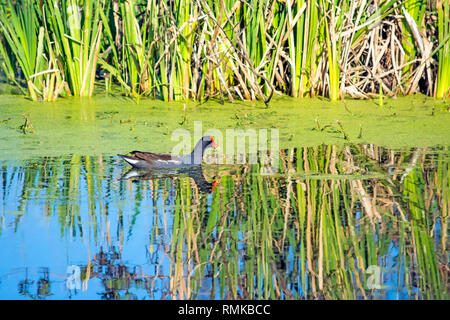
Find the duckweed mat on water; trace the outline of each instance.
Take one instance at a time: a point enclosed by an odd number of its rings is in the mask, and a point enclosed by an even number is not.
[[[203,131],[213,128],[221,130],[225,136],[226,129],[279,129],[280,148],[311,146],[322,144],[371,143],[387,147],[425,147],[448,144],[450,140],[450,104],[419,95],[392,99],[384,99],[381,106],[378,101],[347,100],[334,103],[319,99],[299,99],[280,97],[273,99],[269,109],[261,102],[242,102],[221,104],[215,101],[200,104],[192,102],[187,103],[184,112],[184,103],[169,103],[143,99],[137,104],[131,99],[118,95],[106,95],[88,99],[70,98],[59,100],[55,103],[32,102],[21,97],[5,95],[0,99],[0,160],[13,159],[17,160],[43,156],[56,156],[66,154],[98,155],[102,154],[111,155],[137,149],[150,150],[156,152],[169,152],[177,142],[170,140],[174,129],[183,128],[193,133],[194,121],[202,121]]]

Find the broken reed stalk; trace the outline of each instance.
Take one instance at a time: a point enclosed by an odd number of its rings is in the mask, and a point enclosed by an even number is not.
[[[22,124],[19,128],[22,132],[23,134],[27,134],[28,132],[32,132],[30,133],[34,134],[34,129],[32,124],[28,117],[27,118],[26,114],[22,114],[22,117],[25,119],[24,124]]]
[[[346,140],[350,140],[349,137],[345,131],[343,126],[340,120],[336,120],[336,122],[340,128],[342,133],[343,133],[345,141]]]

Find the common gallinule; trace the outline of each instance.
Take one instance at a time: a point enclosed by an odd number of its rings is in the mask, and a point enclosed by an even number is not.
[[[129,152],[132,156],[117,154],[135,168],[148,170],[153,169],[164,169],[179,168],[193,166],[197,166],[201,164],[205,150],[211,147],[216,150],[217,146],[212,136],[204,136],[198,141],[191,154],[187,155],[177,156],[169,154],[160,154],[148,152],[136,151]]]

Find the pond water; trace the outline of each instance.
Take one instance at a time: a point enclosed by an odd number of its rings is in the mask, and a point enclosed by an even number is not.
[[[137,105],[125,97],[111,95],[89,99],[62,99],[55,103],[34,103],[15,96],[1,96],[0,109],[0,299],[448,299],[448,215],[450,207],[449,166],[450,105],[420,96],[384,100],[383,106],[367,100],[331,103],[317,99],[276,98],[270,108],[251,102],[221,105],[217,102],[168,104],[143,100]],[[194,131],[194,121],[202,121],[203,130],[214,128],[224,132],[230,128],[279,130],[278,170],[272,172],[259,164],[209,165],[180,171],[129,172],[129,166],[115,154],[136,150],[169,153],[175,144],[170,135],[178,128]]]
[[[275,174],[262,173],[259,165],[209,165],[182,172],[129,172],[129,167],[116,156],[83,156],[43,157],[32,160],[0,161],[0,299],[344,299],[448,299],[447,274],[447,218],[449,206],[449,147],[429,148],[388,149],[372,145],[321,146],[280,149],[280,171]]]

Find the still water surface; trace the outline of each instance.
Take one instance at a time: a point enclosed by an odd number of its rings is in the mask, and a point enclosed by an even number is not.
[[[119,157],[71,155],[19,161],[0,161],[0,299],[448,299],[448,258],[447,237],[450,196],[448,147],[390,150],[372,145],[320,146],[280,150],[280,171],[275,174],[262,174],[259,165],[207,166],[186,172],[159,172],[128,174],[129,168]]]

